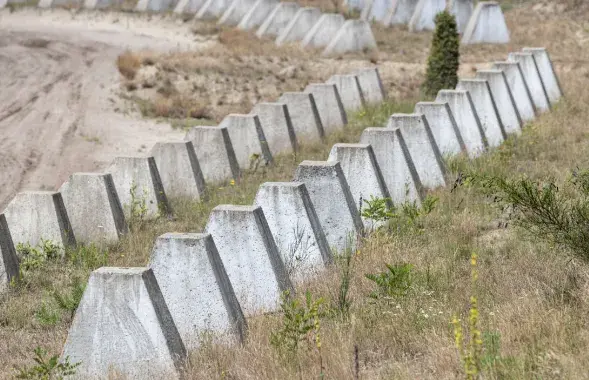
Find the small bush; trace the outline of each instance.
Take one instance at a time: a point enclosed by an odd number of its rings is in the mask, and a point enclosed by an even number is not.
[[[117,61],[117,66],[119,71],[125,78],[129,80],[133,80],[136,76],[137,72],[141,66],[142,60],[140,56],[128,50],[118,56]]]
[[[379,274],[366,274],[365,277],[373,282],[377,285],[377,289],[370,294],[370,298],[378,299],[383,297],[388,298],[405,297],[409,292],[413,283],[412,278],[412,272],[413,266],[410,264],[405,264],[395,265],[385,264],[388,270]]]
[[[15,378],[20,379],[35,379],[44,380],[63,379],[76,373],[76,369],[82,363],[75,363],[73,364],[69,362],[69,357],[66,357],[63,362],[59,363],[59,357],[55,355],[49,358],[46,350],[38,346],[34,351],[35,355],[33,359],[36,363],[35,365],[23,368],[16,368],[17,373],[16,373]]]

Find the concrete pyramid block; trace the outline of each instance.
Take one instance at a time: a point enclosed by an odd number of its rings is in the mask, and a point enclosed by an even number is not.
[[[84,0],[51,0],[47,2],[43,0],[40,0],[39,5],[39,7],[44,8],[50,8],[48,7],[55,8],[67,8],[71,9],[80,8],[83,4]]]
[[[370,0],[364,8],[362,12],[361,19],[369,21],[383,22],[387,18],[390,6],[390,0]]]
[[[237,26],[247,13],[253,8],[257,1],[258,0],[232,0],[228,7],[219,19],[217,24],[221,24],[231,26]]]
[[[349,74],[347,75],[334,75],[329,78],[326,83],[331,83],[336,85],[344,107],[346,111],[357,111],[365,106],[365,100],[361,89],[359,80],[357,75],[353,74]]]
[[[188,141],[182,142],[159,142],[155,144],[150,153],[154,158],[166,196],[170,198],[182,198],[196,200],[202,200],[205,196],[206,187],[204,177],[198,160],[192,142]]]
[[[212,126],[198,126],[190,129],[185,136],[185,141],[191,141],[194,147],[205,181],[212,183],[218,183],[226,181],[230,179],[238,179],[240,175],[239,167],[231,140],[227,128]]]
[[[359,10],[361,11],[367,4],[369,0],[344,0],[343,5],[349,10]]]
[[[474,4],[474,0],[448,0],[448,10],[456,17],[457,27],[459,33],[463,33],[473,13]]]
[[[519,62],[522,71],[524,79],[528,86],[530,91],[531,97],[535,107],[538,112],[545,112],[550,110],[550,104],[545,87],[539,73],[537,64],[532,53],[523,53],[519,52],[517,53],[510,53],[508,57],[508,61],[513,62]]]
[[[268,16],[274,9],[278,4],[278,0],[257,0],[248,10],[244,17],[240,21],[238,25],[238,29],[249,30],[258,27],[265,21]]]
[[[469,91],[482,127],[483,132],[489,146],[496,147],[502,144],[507,137],[501,120],[499,116],[496,104],[491,92],[490,86],[486,80],[482,79],[460,79],[455,89]]]
[[[328,263],[332,262],[332,254],[309,194],[304,184],[299,182],[270,182],[262,184],[259,188],[253,204],[261,207],[265,216],[289,276],[294,282],[301,282],[314,276],[322,271]]]
[[[194,233],[168,233],[158,237],[153,248],[149,266],[153,271],[161,290],[164,299],[187,350],[197,349],[201,344],[204,333],[213,333],[222,342],[243,342],[247,327],[242,311],[211,235]]]
[[[322,123],[313,94],[302,92],[288,92],[281,95],[278,102],[286,104],[288,108],[292,123],[298,142],[309,141],[317,141],[322,139],[325,135],[324,129]]]
[[[485,151],[488,145],[477,112],[470,94],[468,91],[460,90],[442,90],[437,93],[436,102],[447,102],[452,112],[465,145],[468,156],[472,158],[477,157]]]
[[[272,37],[277,37],[286,28],[300,8],[298,4],[291,2],[280,2],[268,16],[256,32],[256,36],[261,37],[267,36]]]
[[[140,208],[145,207],[145,218],[154,218],[170,214],[171,210],[155,161],[154,157],[116,157],[110,166],[107,170],[112,176],[114,184],[126,217],[129,218]]]
[[[218,18],[222,16],[227,9],[231,4],[233,0],[207,0],[198,11],[195,16],[196,19],[209,19],[207,20]]]
[[[529,88],[524,78],[520,63],[515,62],[494,62],[493,68],[503,71],[506,77],[509,88],[513,96],[516,107],[523,122],[534,120],[536,116],[536,112]]]
[[[420,102],[415,105],[414,112],[418,114],[422,114],[426,117],[436,143],[441,154],[450,156],[459,154],[466,151],[466,147],[463,140],[452,112],[447,102]]]
[[[348,249],[354,249],[358,235],[363,233],[363,224],[357,207],[339,162],[329,161],[303,161],[298,167],[295,174],[294,181],[305,183],[331,250],[341,253]]]
[[[497,108],[498,113],[504,128],[505,134],[521,134],[522,121],[515,104],[513,96],[508,84],[505,73],[500,70],[478,70],[476,76],[479,79],[486,80],[488,83]]]
[[[218,127],[226,128],[229,134],[239,167],[243,170],[250,169],[256,167],[260,164],[265,165],[272,161],[272,157],[261,124],[257,115],[230,114],[223,119]]]
[[[361,135],[360,142],[371,145],[386,185],[394,205],[399,205],[410,202],[414,202],[419,205],[425,194],[423,187],[407,146],[399,129],[383,128],[366,128]]]
[[[419,0],[409,22],[409,31],[416,32],[426,30],[433,31],[435,28],[435,16],[446,9],[446,0]]]
[[[249,114],[253,115],[257,115],[260,123],[270,151],[272,155],[297,151],[298,145],[295,132],[287,105],[283,103],[257,103]]]
[[[36,246],[44,241],[50,241],[58,245],[63,248],[70,246],[75,246],[76,242],[73,233],[62,197],[59,192],[37,191],[29,191],[19,193],[13,198],[4,211],[6,219],[14,244],[22,243]]]
[[[6,291],[9,287],[12,279],[17,277],[19,273],[19,264],[13,241],[4,215],[0,213],[0,294]]]
[[[556,103],[563,95],[563,93],[560,84],[549,55],[545,48],[524,48],[523,51],[533,55],[539,71],[540,76],[542,80],[550,102],[552,104]]]
[[[74,235],[78,244],[89,244],[94,243],[100,245],[117,243],[120,235],[127,233],[128,229],[122,208],[111,174],[105,173],[74,173],[69,178],[59,189],[67,212]]]
[[[392,0],[386,16],[382,23],[386,26],[404,24],[408,24],[411,18],[414,13],[419,0]]]
[[[365,200],[370,200],[372,197],[382,199],[390,198],[390,196],[372,148],[370,144],[350,144],[340,143],[334,145],[330,152],[328,161],[339,161],[343,172],[350,189],[354,201],[361,212]],[[363,218],[363,222],[367,229],[371,230],[377,226],[372,220]]]
[[[123,0],[84,0],[83,5],[84,9],[99,9],[114,8],[119,7],[123,4]]]
[[[175,4],[175,0],[139,0],[135,8],[135,11],[140,12],[150,11],[153,12],[163,12],[174,8]]]
[[[37,7],[42,8],[49,8],[52,6],[53,0],[39,0]],[[6,4],[6,0],[4,0],[4,7]],[[1,9],[3,7],[1,6],[0,6]],[[1,5],[1,0],[0,3]]]
[[[358,70],[356,74],[363,99],[367,105],[377,105],[383,102],[386,98],[386,93],[377,67]]]
[[[249,316],[259,313],[272,311],[278,308],[281,293],[293,289],[287,272],[261,207],[249,206],[219,205],[212,210],[206,228],[206,232],[211,234],[215,243],[240,305],[245,315]]]
[[[320,16],[320,17],[313,27],[308,31],[302,40],[301,45],[302,47],[321,48],[328,46],[345,22],[345,18],[340,14],[327,13]]]
[[[290,42],[302,41],[305,36],[314,26],[319,20],[322,14],[318,8],[310,7],[305,7],[299,9],[288,25],[281,31],[276,40],[276,44],[280,46]]]
[[[326,84],[320,83],[316,84],[308,84],[304,91],[313,95],[324,130],[326,134],[343,129],[347,122],[347,116],[338,90],[336,84]]]
[[[145,268],[119,268],[103,267],[92,272],[69,331],[61,357],[69,357],[72,363],[82,362],[76,370],[75,378],[108,378],[113,372],[120,376],[131,379],[180,379],[183,361],[186,357],[186,350],[173,320],[152,270]]]
[[[369,23],[364,20],[347,20],[327,47],[322,51],[322,56],[327,56],[338,55],[353,52],[359,52],[377,49],[377,45]]]
[[[504,44],[509,43],[510,39],[509,31],[506,24],[504,16],[499,3],[492,1],[480,1],[477,5],[465,28],[461,42],[463,44],[491,43],[500,44]]]
[[[184,13],[189,14],[196,14],[199,10],[206,2],[206,0],[180,0],[176,5],[174,9],[174,13],[180,14]]]

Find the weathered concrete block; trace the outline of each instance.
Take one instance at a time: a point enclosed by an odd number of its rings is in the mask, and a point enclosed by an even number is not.
[[[363,99],[367,105],[377,105],[383,102],[386,98],[386,93],[377,67],[375,67],[362,69],[357,71],[356,74]]]
[[[47,2],[43,0],[40,0],[38,6],[42,8],[50,8],[48,7],[57,8],[63,7],[70,8],[80,8],[83,4],[83,0],[51,0]]]
[[[460,79],[455,89],[469,91],[485,137],[489,146],[496,147],[502,144],[506,137],[504,127],[498,113],[497,107],[494,99],[491,93],[490,87],[487,81],[483,79]]]
[[[340,143],[334,145],[330,152],[328,161],[339,161],[343,172],[350,189],[354,201],[360,213],[364,204],[364,200],[370,200],[372,197],[382,199],[390,198],[390,196],[372,148],[370,144],[350,144]],[[365,227],[370,230],[382,224],[376,223],[372,220],[367,218],[362,218]]]
[[[372,50],[377,50],[377,45],[369,23],[364,20],[347,20],[339,30],[330,43],[322,52],[322,56],[327,56],[338,55],[353,52]]]
[[[272,157],[261,124],[257,115],[252,115],[230,114],[223,119],[218,127],[227,128],[239,167],[243,170],[254,168],[261,164],[266,165],[272,161]]]
[[[262,208],[264,214],[290,278],[297,282],[306,280],[321,272],[332,259],[332,254],[309,194],[304,184],[299,182],[268,182],[260,186],[253,204]]]
[[[397,205],[409,202],[415,202],[419,205],[424,196],[424,190],[408,149],[403,137],[398,129],[384,128],[366,128],[361,135],[360,142],[371,145],[393,203]]]
[[[510,39],[509,33],[501,7],[497,2],[491,1],[480,1],[477,5],[465,28],[461,42],[463,44],[491,43],[500,44],[504,44],[509,43]]]
[[[301,45],[302,47],[325,48],[333,39],[345,22],[345,18],[340,14],[327,13],[320,16],[318,20],[311,29],[307,32],[302,40]]]
[[[442,155],[455,155],[466,151],[466,147],[463,140],[452,112],[447,102],[420,102],[415,105],[414,113],[423,114],[427,120],[437,145]]]
[[[42,8],[49,8],[52,6],[53,0],[39,0],[37,7]],[[7,0],[3,0],[5,1]],[[0,8],[2,8],[1,6]],[[6,5],[6,2],[5,3]]]
[[[281,31],[276,40],[276,44],[280,46],[287,43],[297,41],[301,41],[319,20],[322,14],[318,8],[310,7],[305,7],[299,9],[288,25]]]
[[[233,0],[207,0],[198,11],[195,16],[196,19],[213,19],[221,17],[230,5]]]
[[[106,171],[112,175],[114,184],[126,217],[130,218],[142,208],[145,207],[145,218],[154,218],[161,216],[169,215],[171,210],[155,161],[153,157],[116,157],[110,166]]]
[[[205,195],[206,188],[203,174],[193,146],[192,142],[188,141],[182,142],[159,142],[155,144],[150,153],[154,158],[166,196],[170,198],[183,198],[197,200],[202,200]]]
[[[4,215],[0,213],[0,294],[6,291],[9,287],[12,279],[19,275],[19,265],[13,241]]]
[[[364,8],[367,3],[367,0],[344,0],[343,5],[349,10],[360,10],[360,11]]]
[[[205,231],[211,234],[216,245],[224,266],[243,311],[246,316],[275,310],[279,306],[280,295],[283,291],[292,290],[291,282],[261,207],[247,206],[219,205],[212,210]]]
[[[508,61],[520,63],[524,79],[528,86],[530,91],[531,97],[537,111],[542,112],[550,111],[550,103],[542,80],[539,73],[533,54],[517,52],[508,54]]]
[[[343,129],[347,122],[347,115],[345,110],[338,90],[336,84],[326,84],[320,83],[316,84],[308,84],[304,91],[313,95],[324,130],[326,134],[334,131]]]
[[[206,3],[206,0],[180,0],[176,5],[174,9],[174,13],[180,14],[184,13],[189,14],[193,14],[197,13],[202,6]]]
[[[531,97],[530,90],[525,80],[519,63],[515,62],[495,62],[493,65],[494,68],[503,71],[506,77],[509,88],[513,96],[516,107],[522,119],[522,122],[526,122],[535,119],[536,113],[535,107]]]
[[[357,236],[363,233],[363,224],[358,210],[339,162],[327,161],[304,161],[298,166],[293,181],[303,182],[306,186],[320,222],[330,247],[337,252],[341,253],[348,249],[355,249]]]
[[[141,12],[149,11],[154,12],[163,12],[174,8],[175,4],[175,0],[138,0],[137,4],[134,11]]]
[[[483,130],[470,94],[468,91],[460,90],[442,90],[437,93],[436,102],[447,102],[454,116],[457,125],[465,145],[468,156],[472,158],[477,157],[485,151],[488,145]]]
[[[117,7],[122,5],[123,1],[124,0],[84,0],[83,3],[83,8],[88,9],[105,9],[111,7]]]
[[[361,19],[363,20],[380,22],[381,23],[387,18],[390,6],[390,0],[370,0],[367,4],[362,11]]]
[[[293,152],[298,150],[298,144],[287,104],[281,103],[257,103],[249,114],[253,115],[257,115],[259,120],[270,151],[272,155],[288,152]]]
[[[185,137],[185,141],[191,141],[194,147],[205,181],[212,183],[217,183],[232,179],[238,179],[240,175],[239,165],[234,150],[227,128],[213,126],[199,127],[190,128]]]
[[[441,154],[436,143],[432,132],[425,116],[421,114],[392,114],[388,121],[387,128],[399,129],[411,157],[413,163],[421,182],[422,186],[427,189],[431,189],[446,185],[445,178],[445,166],[443,162]]]
[[[238,29],[249,30],[255,28],[261,25],[278,4],[278,0],[257,0],[240,21],[238,25]]]
[[[298,4],[291,2],[280,2],[268,16],[256,32],[256,36],[260,37],[260,38],[265,36],[276,37],[286,28],[300,8]]]
[[[524,48],[523,51],[533,55],[539,71],[539,73],[551,104],[555,103],[564,95],[549,55],[545,48]]]
[[[69,178],[59,189],[63,199],[74,235],[78,243],[89,244],[94,243],[100,245],[117,243],[120,235],[127,233],[128,229],[122,208],[111,174],[105,173],[74,173]]]
[[[521,134],[522,121],[516,106],[504,72],[500,70],[478,70],[476,76],[476,77],[487,81],[491,90],[492,95],[496,105],[499,116],[504,127],[505,134]]]
[[[402,24],[408,24],[411,18],[414,13],[419,0],[392,0],[386,16],[382,23],[386,26]]]
[[[412,32],[416,32],[424,30],[428,30],[431,31],[435,29],[435,16],[446,9],[446,0],[419,0],[416,6],[413,14],[409,22],[409,30]]]
[[[288,92],[281,95],[278,102],[286,104],[288,108],[292,123],[298,142],[309,141],[316,141],[322,139],[325,135],[324,129],[322,123],[313,94],[302,92]]]
[[[222,342],[243,342],[247,326],[242,311],[211,235],[195,233],[168,233],[158,237],[153,248],[149,266],[153,271],[161,290],[164,299],[187,350],[193,350],[198,348],[205,333],[217,334],[217,338]]]
[[[347,75],[334,75],[329,78],[326,83],[331,83],[336,85],[342,101],[345,111],[357,111],[365,106],[365,101],[357,75],[353,74]]]
[[[74,246],[76,243],[62,197],[59,192],[37,191],[28,191],[19,193],[13,198],[4,211],[7,223],[14,243],[17,244],[21,243],[36,246],[44,240],[53,242],[63,248],[70,246]],[[62,254],[65,253],[62,249]]]
[[[244,17],[254,6],[257,0],[232,0],[228,7],[219,19],[217,24],[221,24],[231,26],[237,26]]]
[[[458,32],[461,33],[465,30],[468,23],[472,16],[474,7],[473,0],[448,0],[448,8],[451,13],[455,15],[457,24]]]
[[[117,268],[103,267],[92,272],[69,331],[61,357],[69,357],[72,363],[81,362],[74,377],[81,379],[108,378],[113,372],[128,379],[181,379],[180,374],[186,354],[186,350],[151,269],[143,268]]]

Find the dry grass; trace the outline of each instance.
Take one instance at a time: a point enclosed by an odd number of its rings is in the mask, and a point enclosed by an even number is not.
[[[119,71],[126,79],[130,80],[134,79],[142,63],[141,58],[139,55],[127,50],[117,57],[117,67]]]

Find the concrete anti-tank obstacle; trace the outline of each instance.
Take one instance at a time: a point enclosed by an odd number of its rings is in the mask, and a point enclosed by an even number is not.
[[[515,104],[523,123],[534,120],[536,116],[536,110],[532,100],[530,90],[524,78],[520,63],[514,62],[494,62],[493,68],[503,71],[506,77],[509,88],[513,96]]]
[[[485,151],[488,145],[481,123],[469,92],[462,90],[442,90],[437,93],[436,102],[447,102],[451,110],[465,145],[468,156],[471,158],[477,157]]]
[[[322,271],[328,263],[332,262],[332,254],[318,217],[305,184],[298,182],[268,182],[260,186],[253,204],[262,208],[264,214],[290,278],[297,283],[308,279]]]
[[[138,0],[137,4],[134,11],[141,12],[149,11],[154,12],[162,12],[175,8],[175,0]]]
[[[291,282],[261,207],[249,206],[219,205],[212,210],[206,228],[206,232],[211,234],[240,305],[246,317],[259,313],[272,311],[278,309],[281,292],[293,290]]]
[[[426,117],[436,143],[441,154],[451,156],[466,152],[466,148],[453,114],[447,102],[420,102],[415,105],[414,113],[422,114]]]
[[[343,54],[351,52],[357,52],[377,49],[377,45],[369,23],[364,20],[347,20],[336,34],[330,44],[326,47],[322,53],[322,56],[330,56]]]
[[[194,147],[205,181],[209,183],[218,183],[226,181],[230,179],[238,179],[240,175],[239,167],[227,128],[214,126],[198,126],[190,129],[185,136],[185,141],[191,141]]]
[[[201,346],[203,335],[212,332],[220,342],[243,342],[247,327],[242,311],[211,235],[195,233],[167,233],[157,238],[151,255],[149,267],[152,269],[164,299],[182,340],[188,351],[193,350]]]
[[[383,128],[365,128],[360,139],[360,143],[369,144],[372,146],[375,156],[393,203],[396,205],[413,202],[419,205],[424,197],[424,190],[408,149],[399,129]]]
[[[343,129],[348,122],[346,112],[336,85],[327,83],[318,83],[316,84],[308,84],[304,91],[313,95],[322,125],[326,134]]]
[[[346,111],[357,111],[365,106],[365,100],[360,85],[358,77],[356,74],[348,74],[344,75],[332,75],[325,83],[335,84],[341,97],[342,103]]]
[[[536,62],[533,55],[534,54],[517,52],[518,53],[509,53],[508,57],[508,61],[513,62],[519,62],[522,70],[523,76],[529,88],[532,100],[537,111],[540,112],[545,112],[550,110],[550,103],[541,77],[540,76]]]
[[[188,141],[182,142],[159,142],[155,144],[150,153],[154,158],[165,193],[168,198],[182,198],[200,201],[204,198],[206,189],[204,177],[198,160],[192,142]]]
[[[181,14],[183,13],[188,14],[196,14],[201,7],[206,3],[206,0],[180,0],[174,9],[174,13]]]
[[[279,3],[269,15],[256,32],[256,36],[260,38],[265,36],[276,37],[282,32],[291,21],[300,8],[298,4],[291,2],[285,2],[283,3]]]
[[[383,102],[386,98],[386,93],[377,67],[359,69],[356,74],[361,92],[366,105],[377,105]]]
[[[416,32],[426,30],[431,31],[435,29],[435,16],[446,9],[446,0],[419,0],[409,22],[409,31]]]
[[[318,8],[310,7],[305,7],[299,9],[288,25],[283,29],[276,39],[276,45],[280,46],[290,42],[301,41],[319,20],[322,14]]]
[[[273,10],[278,4],[278,0],[257,0],[253,6],[252,6],[241,20],[238,25],[238,29],[249,30],[258,27],[265,21],[267,17]]]
[[[128,229],[121,204],[111,174],[107,173],[75,173],[58,189],[62,196],[77,244],[89,244],[93,243],[99,245],[118,243],[120,235],[127,233]]]
[[[6,219],[14,244],[24,243],[32,246],[36,246],[44,241],[49,241],[63,248],[75,246],[76,242],[69,220],[61,194],[59,192],[39,191],[28,191],[19,193],[13,198],[4,211]],[[60,253],[65,254],[64,249]]]
[[[154,157],[116,157],[106,172],[111,173],[116,190],[126,218],[131,218],[137,212],[145,212],[144,218],[150,219],[171,214],[171,210],[158,170]],[[137,210],[144,208],[146,210]]]
[[[246,170],[261,164],[266,165],[272,161],[272,157],[261,124],[257,115],[230,114],[223,119],[218,127],[227,128],[237,161],[241,170]]]
[[[387,128],[399,129],[410,155],[423,187],[427,189],[432,189],[446,185],[445,178],[445,166],[441,155],[427,120],[423,114],[392,114],[388,121]]]
[[[490,87],[487,81],[483,79],[460,79],[456,87],[457,90],[464,90],[469,92],[473,101],[484,135],[489,147],[496,147],[501,145],[507,136],[502,122],[499,115],[495,101],[492,95]]]
[[[327,13],[322,15],[311,29],[306,34],[302,40],[301,45],[302,47],[321,48],[325,48],[332,41],[334,37],[344,24],[345,20],[344,16],[340,14]]]
[[[480,1],[477,5],[465,28],[461,42],[463,44],[472,44],[485,43],[504,44],[509,43],[510,39],[509,31],[506,24],[504,16],[499,3],[492,1]]]
[[[0,213],[0,295],[8,289],[13,278],[17,277],[19,273],[19,264],[13,241],[4,215]]]
[[[459,34],[460,33],[464,32],[473,13],[474,4],[473,3],[474,0],[448,0],[448,9],[456,18],[457,26]]]
[[[563,95],[562,89],[550,58],[549,54],[545,48],[524,48],[523,51],[533,55],[546,91],[551,104],[555,104]]]
[[[114,373],[129,379],[180,379],[184,360],[187,353],[152,270],[147,268],[121,268],[103,267],[92,272],[85,290],[74,317],[62,354],[62,358],[69,357],[71,363],[80,363],[73,378],[85,379],[105,378]]]
[[[498,114],[504,127],[505,134],[521,134],[522,121],[516,106],[504,72],[500,70],[478,70],[475,78],[486,80],[488,83],[497,108]]]
[[[387,18],[390,6],[390,0],[371,0],[364,6],[360,19],[370,21],[376,21],[381,23]]]
[[[358,206],[360,214],[365,201],[373,198],[385,199],[390,198],[390,196],[372,148],[370,144],[354,144],[338,143],[333,146],[330,152],[328,161],[339,161],[340,164],[355,203]],[[365,227],[370,230],[380,225],[369,218],[362,218]]]
[[[221,17],[226,10],[231,4],[231,0],[207,0],[203,6],[198,11],[195,16],[196,19],[205,19],[209,20]]]
[[[39,1],[37,5],[38,8],[49,8],[52,6],[53,0],[39,0]],[[1,6],[0,6],[1,9],[3,7]],[[2,0],[0,0],[1,3]],[[5,1],[7,0],[3,0]]]
[[[368,1],[369,0],[344,0],[343,5],[349,10],[359,10],[361,11],[366,5]]]
[[[348,249],[355,249],[357,236],[362,234],[364,227],[358,210],[339,162],[327,161],[306,161],[299,164],[294,177],[294,181],[305,183],[320,222],[330,247],[337,252],[341,253]]]
[[[278,101],[287,105],[298,143],[305,141],[317,141],[324,138],[325,133],[315,100],[313,94],[302,92],[288,92],[282,94]]]
[[[229,5],[225,11],[218,20],[218,24],[221,24],[231,26],[237,26],[244,17],[254,6],[257,0],[232,0]]]
[[[404,24],[408,24],[411,18],[414,13],[419,0],[392,0],[391,4],[389,8],[386,16],[381,23],[386,26]]]
[[[271,154],[274,155],[286,152],[294,152],[298,150],[298,145],[295,132],[287,105],[283,103],[257,103],[253,108],[250,114],[258,117]]]

